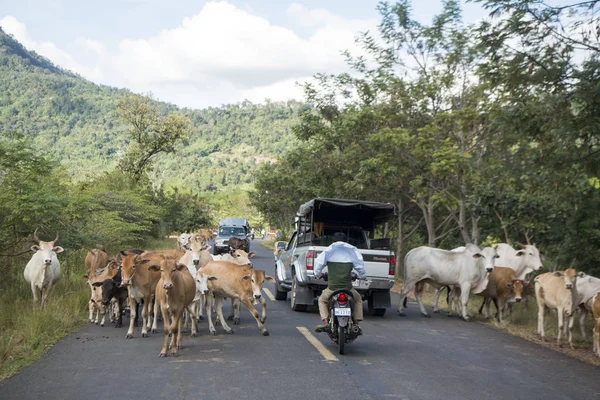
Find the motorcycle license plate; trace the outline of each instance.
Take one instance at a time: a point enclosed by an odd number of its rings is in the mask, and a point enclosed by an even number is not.
[[[337,316],[345,316],[350,317],[351,315],[351,309],[349,308],[335,308],[334,311],[334,315]]]

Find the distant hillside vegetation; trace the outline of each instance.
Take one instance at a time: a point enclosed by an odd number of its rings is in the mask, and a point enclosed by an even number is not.
[[[121,151],[127,148],[126,127],[114,113],[116,102],[129,91],[95,84],[77,75],[59,68],[43,57],[26,49],[11,36],[0,30],[0,134],[25,136],[31,139],[37,148],[56,159],[77,179],[112,168]],[[179,109],[171,104],[159,102],[160,107],[166,112],[178,111],[192,120],[194,133],[175,155],[158,158],[154,179],[166,185],[175,185],[200,191],[214,190],[251,183],[255,172],[261,163],[277,157],[297,143],[290,128],[297,123],[302,104],[291,101],[283,103],[270,103],[259,105],[248,102],[203,110]]]

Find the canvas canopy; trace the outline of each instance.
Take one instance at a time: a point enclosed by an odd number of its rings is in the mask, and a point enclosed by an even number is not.
[[[312,220],[315,222],[320,222],[328,224],[338,224],[359,226],[365,229],[370,229],[377,225],[387,222],[396,216],[394,204],[388,203],[384,203],[368,201],[343,199],[321,198],[316,198],[301,205],[298,212],[298,216],[302,218],[308,218],[312,212]]]

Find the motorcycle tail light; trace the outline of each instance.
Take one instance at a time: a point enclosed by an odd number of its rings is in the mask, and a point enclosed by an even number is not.
[[[345,293],[340,293],[338,297],[338,302],[341,304],[345,304],[347,301],[347,297]]]

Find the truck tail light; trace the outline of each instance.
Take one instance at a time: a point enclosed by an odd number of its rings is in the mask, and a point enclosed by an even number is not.
[[[347,297],[345,293],[341,293],[338,295],[338,299],[337,299],[339,303],[340,304],[342,305],[347,303]]]
[[[309,270],[313,270],[314,266],[314,259],[315,251],[313,250],[309,250],[306,255],[306,269]]]
[[[395,255],[392,255],[390,258],[389,271],[389,275],[395,275],[396,259]]]

